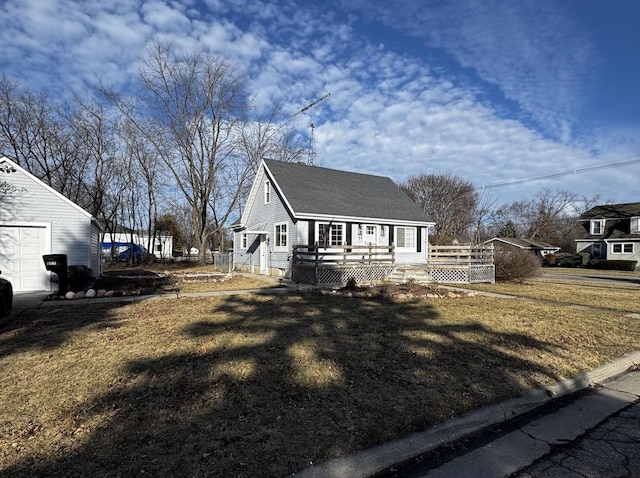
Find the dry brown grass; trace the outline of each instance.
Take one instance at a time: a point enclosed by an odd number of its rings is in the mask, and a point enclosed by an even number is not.
[[[604,313],[585,312],[535,303],[477,297],[472,299],[398,302],[294,292],[287,296],[243,296],[155,300],[128,305],[58,306],[32,310],[0,328],[0,475],[7,476],[283,476],[316,463],[398,438],[486,404],[522,394],[525,390],[572,376],[636,348],[640,337],[636,321]]]
[[[637,287],[631,287],[623,285],[615,285],[599,283],[591,283],[566,281],[530,280],[522,284],[504,283],[492,284],[477,284],[468,287],[473,289],[535,299],[539,299],[568,304],[573,304],[598,308],[605,308],[620,312],[640,313],[640,302],[638,298],[640,291]]]

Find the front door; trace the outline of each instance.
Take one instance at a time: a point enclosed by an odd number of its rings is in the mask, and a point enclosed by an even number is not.
[[[266,234],[260,234],[260,274],[268,275],[268,244]]]

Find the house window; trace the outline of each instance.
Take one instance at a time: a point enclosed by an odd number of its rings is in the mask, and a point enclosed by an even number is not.
[[[317,243],[323,247],[334,246],[338,246],[343,244],[344,238],[344,224],[339,224],[319,223],[318,228]]]
[[[162,252],[162,246],[163,245],[160,244],[156,245],[156,252]]]
[[[591,224],[591,229],[590,234],[593,235],[602,235],[604,232],[604,221],[603,219],[599,219],[597,220],[592,220],[590,224]]]
[[[633,243],[614,243],[616,244],[612,244],[612,253],[617,254],[633,254]]]
[[[365,242],[371,244],[375,244],[377,241],[377,227],[373,225],[367,225],[366,228]]]
[[[601,258],[602,256],[602,244],[600,243],[594,243],[592,246],[592,253],[593,257],[597,258]]]
[[[275,250],[287,250],[287,223],[280,223],[275,225]]]
[[[400,249],[407,249],[416,250],[416,229],[408,227],[395,227],[396,235],[396,247]]]
[[[248,245],[248,234],[246,233],[242,233],[240,237],[240,241],[241,243],[240,245],[241,249],[247,249]]]
[[[270,204],[271,194],[271,186],[270,181],[265,181],[264,188],[264,203],[266,204]]]
[[[640,217],[633,217],[632,219],[631,217],[630,232],[632,234],[640,234]]]

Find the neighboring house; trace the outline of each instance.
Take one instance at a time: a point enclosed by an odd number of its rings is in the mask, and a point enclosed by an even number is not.
[[[586,252],[596,259],[619,260],[631,260],[640,261],[640,202],[635,203],[600,205],[590,209],[580,216],[579,220],[583,227],[583,233],[576,241],[578,253]]]
[[[428,252],[428,229],[435,224],[427,218],[419,207],[389,178],[335,170],[298,163],[264,160],[257,173],[245,208],[239,221],[232,226],[234,233],[234,262],[236,269],[270,275],[292,277],[294,259],[299,249],[310,251],[310,256],[318,258],[336,254],[334,261],[347,260],[347,255],[362,257],[363,262],[376,262],[375,255],[367,255],[369,250],[391,253],[391,264],[426,264]]]
[[[507,237],[495,237],[484,242],[484,244],[493,244],[495,248],[507,248],[531,251],[534,254],[541,260],[548,254],[552,254],[559,251],[562,248],[538,241],[527,239],[523,239]]]
[[[47,185],[6,157],[0,157],[0,269],[2,276],[12,283],[14,291],[52,290],[50,273],[46,270],[42,256],[48,254],[66,254],[68,265],[81,265],[90,267],[96,276],[101,275],[100,246],[101,228],[95,219],[86,211]]]
[[[154,257],[158,259],[168,259],[172,258],[173,246],[173,238],[171,233],[167,231],[157,231],[155,237],[151,237],[145,232],[135,231],[119,225],[116,225],[111,232],[104,232],[102,242],[102,256],[107,258],[124,252],[132,246],[140,247],[153,253]],[[153,242],[150,249],[147,247]]]

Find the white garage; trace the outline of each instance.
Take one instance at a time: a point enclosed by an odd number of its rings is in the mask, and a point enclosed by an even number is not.
[[[100,262],[100,228],[97,222],[89,213],[35,177],[6,157],[0,157],[0,270],[3,277],[11,282],[15,291],[28,291],[51,290],[50,274],[46,271],[42,257],[46,254],[67,254],[69,265],[84,265],[90,267],[97,276],[101,273]]]

